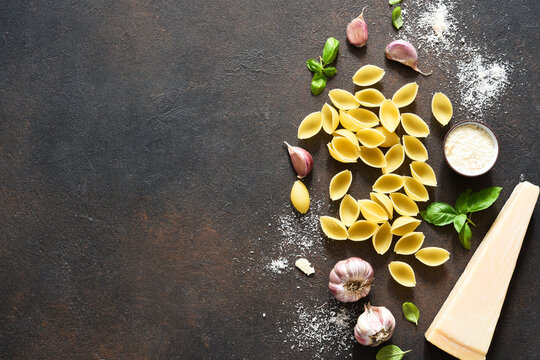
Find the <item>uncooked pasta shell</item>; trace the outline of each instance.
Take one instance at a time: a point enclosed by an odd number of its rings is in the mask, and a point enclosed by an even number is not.
[[[361,199],[363,200],[358,200],[359,207],[362,214],[365,219],[372,222],[379,223],[383,222],[388,220],[388,216],[384,208],[379,205],[375,202],[371,200],[365,199]]]
[[[399,136],[394,132],[390,132],[383,127],[381,126],[382,127],[377,127],[374,129],[382,133],[385,137],[385,141],[380,145],[378,146],[383,147],[391,147],[399,143],[400,141]]]
[[[361,105],[368,107],[379,107],[385,99],[384,95],[377,89],[370,88],[355,92],[355,96]]]
[[[420,140],[412,136],[408,135],[404,135],[402,139],[403,139],[404,150],[407,156],[411,159],[417,161],[424,162],[428,159],[428,155],[427,150]]]
[[[388,165],[382,169],[383,174],[387,174],[392,172],[396,170],[403,164],[405,158],[404,147],[400,144],[396,144],[389,149],[385,155],[385,159]]]
[[[411,232],[401,237],[396,243],[394,248],[394,252],[401,255],[409,255],[413,254],[419,250],[423,244],[425,237],[422,232]]]
[[[393,94],[392,100],[399,108],[404,107],[411,104],[415,100],[418,90],[419,85],[415,82],[413,82],[405,85],[398,89],[394,95]]]
[[[361,108],[357,108],[350,110],[346,113],[355,119],[360,126],[361,129],[370,128],[379,125],[379,119],[376,114],[369,110]]]
[[[348,231],[349,235],[349,239],[355,241],[361,241],[369,239],[377,230],[379,226],[377,223],[372,222],[365,220],[359,220],[352,224]]]
[[[448,124],[452,117],[453,113],[453,108],[451,103],[448,97],[440,92],[434,94],[432,101],[432,112],[437,121],[444,126]]]
[[[391,193],[390,196],[392,202],[395,210],[398,214],[405,216],[416,216],[419,211],[418,207],[414,201],[407,196],[403,194],[399,193]]]
[[[340,172],[333,177],[330,182],[329,189],[330,198],[333,200],[337,200],[343,197],[347,193],[352,182],[352,174],[350,170],[345,170]]]
[[[331,134],[336,130],[339,124],[339,114],[335,108],[325,103],[322,108],[321,112],[322,116],[322,127],[326,133]]]
[[[331,239],[338,240],[346,240],[348,237],[348,232],[345,226],[340,220],[333,217],[327,216],[321,216],[320,221],[321,227],[326,236]]]
[[[435,174],[431,166],[424,162],[413,161],[410,166],[412,177],[424,185],[431,186],[437,186],[437,182]]]
[[[354,95],[347,91],[340,89],[336,89],[329,91],[329,96],[332,102],[338,109],[345,110],[349,110],[358,107],[360,104],[358,100],[354,96]]]
[[[372,239],[372,243],[375,250],[378,254],[382,255],[387,252],[390,247],[392,240],[392,235],[390,231],[390,224],[386,221],[380,226],[374,234]]]
[[[352,79],[354,84],[361,86],[369,86],[374,84],[381,80],[385,74],[385,72],[383,69],[373,65],[365,65],[358,70],[354,75]]]
[[[415,253],[415,257],[420,261],[426,265],[431,266],[437,266],[441,265],[446,262],[449,258],[450,254],[447,250],[437,247],[427,247],[422,249]]]
[[[401,216],[394,220],[393,225],[392,223],[391,231],[394,235],[401,236],[414,231],[420,224],[421,220],[408,216]]]
[[[344,225],[348,227],[350,226],[357,220],[360,213],[360,208],[357,201],[348,194],[343,197],[340,205],[339,212],[340,218]]]
[[[429,135],[430,131],[428,126],[420,117],[415,114],[411,113],[401,113],[401,123],[406,133],[412,136],[417,137],[426,137]]]
[[[322,126],[322,112],[313,112],[305,117],[301,123],[298,129],[298,139],[306,139],[314,136],[321,130]]]
[[[331,142],[335,151],[343,158],[349,160],[356,160],[359,155],[359,148],[352,141],[347,138],[343,137],[334,137]]]
[[[379,119],[384,128],[390,132],[394,132],[398,126],[400,122],[400,113],[398,108],[392,101],[387,99],[388,100],[384,100],[380,107],[379,112]]]
[[[412,200],[417,201],[424,202],[429,200],[429,195],[427,189],[418,181],[412,177],[405,176],[404,179],[404,188],[403,186],[405,192]]]
[[[371,194],[370,192],[370,199],[375,202],[383,208],[386,212],[389,219],[392,219],[393,215],[393,205],[389,197],[389,196],[386,195],[382,193],[376,193],[372,192]]]
[[[404,180],[402,176],[395,174],[384,174],[378,178],[375,182],[372,187],[373,191],[381,193],[391,193],[396,191],[400,189],[404,184]]]
[[[356,133],[356,138],[365,146],[369,148],[374,148],[380,145],[385,141],[385,136],[377,130],[369,128],[371,129],[365,129],[361,130]]]
[[[358,161],[355,159],[347,159],[342,157],[333,147],[332,143],[328,143],[327,146],[328,149],[331,156],[336,160],[343,163],[355,163]]]
[[[305,214],[309,210],[310,202],[309,193],[306,187],[302,181],[298,180],[293,184],[290,195],[291,203],[300,213]]]
[[[332,133],[333,136],[338,137],[344,137],[348,139],[354,144],[357,149],[360,147],[358,138],[357,137],[352,131],[345,129],[338,129]]]
[[[365,128],[361,123],[352,116],[345,111],[341,110],[339,112],[339,119],[342,126],[347,130],[355,132]]]
[[[401,285],[407,287],[413,287],[416,285],[416,281],[414,272],[411,266],[404,262],[398,261],[393,261],[388,265],[389,271],[393,279]]]
[[[359,157],[364,163],[372,167],[378,168],[382,168],[386,166],[386,161],[384,155],[380,149],[376,148],[369,148],[365,146],[360,147]]]

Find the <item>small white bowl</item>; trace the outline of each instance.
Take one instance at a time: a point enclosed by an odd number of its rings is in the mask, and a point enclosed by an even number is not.
[[[476,121],[469,120],[456,123],[447,133],[444,139],[443,144],[443,151],[445,159],[450,168],[457,173],[464,176],[469,177],[475,177],[480,176],[488,172],[492,169],[496,162],[498,158],[499,152],[499,146],[497,138],[493,131],[486,124]],[[465,173],[457,169],[452,165],[448,159],[446,152],[446,145],[447,139],[450,133],[452,133],[455,129],[465,125],[475,125],[486,131],[486,132],[492,140],[494,145],[495,155],[491,163],[479,172],[473,174],[469,173]]]

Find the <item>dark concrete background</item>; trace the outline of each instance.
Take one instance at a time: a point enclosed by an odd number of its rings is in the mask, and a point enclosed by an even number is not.
[[[399,320],[393,342],[412,351],[406,359],[445,359],[449,357],[424,341],[423,334],[519,178],[540,184],[538,153],[538,24],[539,2],[534,0],[491,3],[458,1],[461,20],[468,25],[469,37],[515,65],[508,90],[486,118],[499,136],[502,154],[495,169],[479,179],[465,179],[452,173],[441,160],[440,143],[445,131],[428,118],[431,93],[441,90],[456,100],[457,89],[446,86],[453,75],[438,67],[437,59],[423,54],[423,67],[436,73],[427,79],[383,58],[382,50],[395,34],[388,20],[390,11],[385,1],[369,3],[370,44],[360,51],[346,46],[344,31],[347,23],[368,2],[276,1],[108,1],[2,1],[0,25],[0,359],[313,359],[309,349],[299,352],[286,343],[292,304],[329,302],[326,275],[337,260],[354,255],[368,258],[384,283],[369,295],[372,302],[388,306]],[[345,242],[320,244],[314,277],[307,279],[291,268],[281,276],[268,276],[265,264],[273,255],[268,245],[281,240],[266,228],[275,215],[292,211],[287,200],[294,176],[281,141],[294,141],[297,126],[305,115],[320,108],[327,96],[312,97],[309,92],[310,75],[304,61],[319,54],[327,36],[335,36],[342,42],[337,75],[328,86],[352,89],[349,78],[359,66],[370,62],[387,68],[383,91],[390,94],[406,81],[419,81],[421,91],[415,105],[434,131],[426,143],[441,185],[432,192],[432,199],[451,202],[467,187],[503,186],[502,199],[476,219],[471,252],[461,249],[451,228],[437,229],[422,224],[427,238],[451,250],[452,258],[441,270],[418,269],[419,287],[409,291],[389,280],[385,268],[392,255],[376,257],[367,244]],[[537,231],[540,215],[536,207],[489,353],[489,359],[536,359],[539,328],[537,262],[540,256]],[[300,143],[314,154],[316,169],[308,181],[312,195],[326,200],[327,182],[338,169],[354,168],[353,194],[366,194],[378,172],[336,163],[325,152],[326,135]],[[412,299],[421,309],[422,319],[417,329],[400,318],[400,303]],[[355,359],[374,358],[375,350],[352,345],[349,353],[333,353],[331,342],[325,358],[343,357],[351,352]],[[453,122],[468,116],[457,112]]]

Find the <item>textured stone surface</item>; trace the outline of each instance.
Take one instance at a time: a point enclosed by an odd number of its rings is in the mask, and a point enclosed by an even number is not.
[[[383,58],[382,50],[394,35],[386,2],[369,4],[370,39],[366,49],[351,48],[345,43],[344,26],[365,4],[353,2],[253,1],[79,1],[4,1],[0,18],[0,357],[6,359],[247,359],[314,358],[319,352],[309,347],[300,352],[290,334],[295,322],[297,303],[309,308],[331,302],[326,287],[328,272],[336,261],[355,254],[373,263],[377,281],[368,300],[391,309],[399,320],[393,343],[412,351],[408,359],[445,359],[449,357],[424,341],[423,334],[473,253],[461,249],[451,227],[437,229],[423,224],[427,244],[449,248],[453,257],[443,268],[429,269],[414,262],[419,285],[414,291],[397,286],[387,275],[386,264],[397,255],[376,256],[368,243],[320,242],[310,252],[317,273],[310,279],[288,267],[283,274],[272,274],[265,266],[277,256],[274,245],[284,239],[276,227],[276,215],[293,213],[287,200],[294,177],[282,140],[298,143],[314,153],[315,171],[306,181],[313,196],[324,203],[322,213],[335,213],[336,205],[328,206],[327,185],[334,172],[351,167],[354,177],[351,194],[365,197],[379,172],[360,166],[345,166],[330,159],[325,148],[328,136],[295,142],[296,129],[302,118],[323,105],[328,89],[319,97],[310,96],[306,59],[320,55],[325,38],[336,35],[342,45],[337,65],[338,74],[328,85],[352,90],[350,77],[361,64],[372,63],[385,67],[387,74],[379,89],[390,95],[407,81],[418,81],[421,90],[412,111],[417,111],[432,126],[432,135],[426,143],[441,186],[430,192],[433,199],[452,202],[463,189],[498,185],[504,188],[498,203],[474,219],[473,251],[520,177],[539,184],[538,35],[535,15],[540,10],[538,1],[511,1],[489,6],[482,2],[459,15],[469,22],[470,39],[486,44],[494,54],[504,53],[515,68],[509,89],[486,119],[498,135],[502,152],[495,170],[477,179],[465,179],[452,173],[442,161],[440,147],[445,132],[429,116],[430,95],[439,89],[455,99],[456,89],[446,85],[454,74],[442,71],[433,57],[424,57],[423,68],[436,70],[428,79]],[[537,232],[540,216],[537,207],[515,272],[489,354],[489,359],[537,358],[538,294],[536,263],[540,257]],[[351,344],[351,351],[337,352],[332,342],[325,342],[324,358],[373,358],[376,350]],[[419,327],[406,323],[399,310],[403,301],[414,301],[422,311]],[[357,315],[361,306],[342,306]],[[299,251],[286,256],[292,265]],[[467,118],[457,113],[454,121]]]

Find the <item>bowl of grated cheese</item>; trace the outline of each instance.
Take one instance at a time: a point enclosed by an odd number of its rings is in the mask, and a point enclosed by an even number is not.
[[[483,175],[493,168],[498,157],[499,149],[497,138],[492,130],[486,125],[477,121],[463,121],[456,124],[449,130],[444,139],[443,146],[444,155],[447,162],[451,169],[463,176],[472,177]]]

